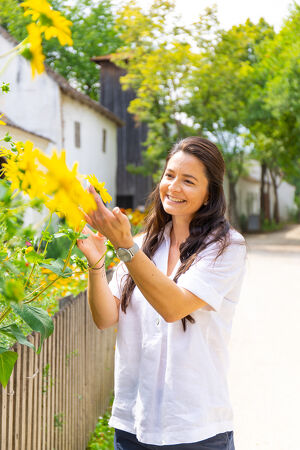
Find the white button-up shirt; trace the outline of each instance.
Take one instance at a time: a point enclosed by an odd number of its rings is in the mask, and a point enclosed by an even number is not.
[[[179,277],[177,285],[191,292],[208,304],[190,314],[196,323],[186,322],[186,331],[184,332],[181,320],[168,324],[148,302],[136,286],[125,314],[120,307],[115,358],[115,396],[109,426],[135,434],[139,442],[156,445],[167,445],[196,442],[233,429],[233,416],[228,393],[227,379],[228,359],[228,345],[234,312],[238,300],[245,267],[246,251],[243,237],[236,231],[230,230],[231,243],[220,257],[214,262],[218,245],[213,243],[201,253],[194,264],[183,274]],[[165,228],[164,239],[154,256],[153,262],[166,275],[170,243],[171,221]],[[126,278],[127,269],[125,263],[120,263],[110,283],[110,288],[114,296],[120,299],[123,284]],[[174,278],[181,262],[178,262],[169,278]],[[143,234],[134,239],[141,247]]]

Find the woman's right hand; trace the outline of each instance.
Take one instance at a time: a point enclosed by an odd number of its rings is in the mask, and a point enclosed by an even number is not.
[[[85,239],[77,239],[77,245],[78,247],[86,257],[90,266],[93,266],[98,267],[102,266],[104,262],[104,258],[99,261],[106,251],[106,244],[105,246],[106,237],[97,233],[93,233],[86,224],[81,232],[89,237]]]

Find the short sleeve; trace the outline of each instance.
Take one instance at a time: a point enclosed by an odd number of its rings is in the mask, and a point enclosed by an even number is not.
[[[121,299],[122,292],[122,288],[126,279],[126,275],[128,272],[126,265],[122,262],[120,262],[114,271],[111,281],[109,283],[109,287],[112,293],[116,298]]]
[[[178,279],[177,285],[188,290],[212,307],[214,311],[219,311],[221,307],[224,297],[232,301],[237,301],[245,269],[246,261],[246,244],[242,241],[230,243],[221,256],[215,260],[217,252],[217,245],[213,244],[203,251],[199,256],[195,263],[183,274]]]

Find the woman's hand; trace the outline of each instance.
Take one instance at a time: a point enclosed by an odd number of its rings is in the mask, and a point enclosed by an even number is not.
[[[99,260],[103,256],[106,251],[106,244],[105,246],[106,237],[92,232],[86,225],[81,232],[89,237],[86,239],[81,239],[77,240],[77,245],[78,247],[86,257],[88,261],[90,266],[93,266],[96,264],[96,267],[102,266],[104,262],[104,257],[100,262]],[[98,262],[100,263],[95,264]]]
[[[106,208],[101,199],[92,185],[90,185],[88,189],[90,193],[92,193],[95,199],[97,205],[97,209],[85,215],[86,222],[108,238],[115,248],[123,247],[124,248],[130,248],[134,243],[131,233],[131,228],[130,223],[126,215],[122,213],[118,207],[115,208],[111,211]]]

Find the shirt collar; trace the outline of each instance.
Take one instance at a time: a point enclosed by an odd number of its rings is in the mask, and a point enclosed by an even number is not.
[[[171,220],[165,225],[164,229],[163,236],[166,241],[170,239],[170,234],[172,226],[172,220]]]

